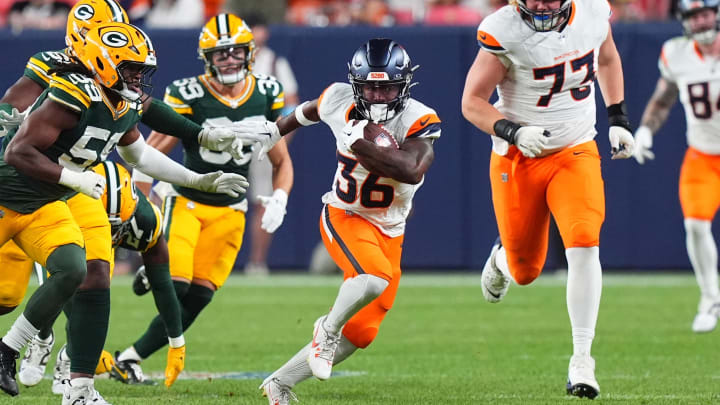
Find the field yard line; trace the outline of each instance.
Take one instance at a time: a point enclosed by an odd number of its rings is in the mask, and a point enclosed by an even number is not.
[[[305,274],[290,274],[286,273],[267,277],[249,277],[242,275],[232,275],[224,285],[236,287],[242,286],[255,287],[339,287],[342,281],[341,275],[317,276]],[[603,275],[603,285],[609,287],[619,286],[640,287],[646,286],[659,287],[687,287],[696,285],[695,279],[691,274],[649,273],[622,274],[610,273]],[[438,273],[404,274],[400,283],[403,288],[421,287],[438,287],[442,288],[457,287],[480,287],[480,272],[472,273]],[[557,287],[566,285],[566,278],[562,275],[547,274],[542,276],[532,283],[531,287]],[[133,279],[129,276],[119,276],[112,279],[112,286],[129,286]]]

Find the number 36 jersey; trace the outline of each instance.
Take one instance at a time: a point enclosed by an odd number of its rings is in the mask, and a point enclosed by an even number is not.
[[[235,122],[245,119],[257,119],[275,121],[279,116],[284,104],[284,93],[282,85],[272,77],[253,73],[246,76],[243,89],[236,98],[228,98],[217,92],[212,85],[208,76],[203,75],[174,81],[166,90],[164,102],[180,114],[205,127],[230,126]],[[244,157],[236,160],[227,152],[212,151],[199,145],[196,139],[184,139],[183,143],[184,163],[186,167],[199,173],[207,173],[219,170],[230,173],[236,173],[247,177],[250,159],[252,154],[249,145],[244,148]],[[243,201],[246,196],[233,197],[223,194],[202,192],[194,189],[174,186],[175,190],[181,195],[194,201],[213,206],[229,206]]]
[[[362,119],[355,109],[353,90],[348,83],[334,83],[325,90],[318,100],[318,110],[321,120],[329,126],[336,139],[338,165],[331,190],[322,197],[322,202],[337,208],[350,211],[364,218],[377,227],[385,234],[391,237],[397,237],[404,233],[406,219],[411,209],[413,196],[422,183],[415,185],[400,182],[390,178],[382,177],[370,172],[359,163],[353,153],[345,147],[343,128],[350,119]],[[383,125],[394,137],[399,146],[408,138],[425,138],[434,140],[440,136],[440,120],[434,110],[411,98],[407,102],[405,109]]]
[[[573,0],[567,24],[561,31],[536,32],[524,22],[518,9],[514,6],[505,6],[484,19],[478,28],[477,39],[482,49],[497,55],[507,69],[507,74],[497,88],[499,99],[495,104],[496,108],[510,120],[519,124],[540,126],[551,132],[547,154],[594,139],[596,116],[594,90],[594,82],[600,46],[605,40],[609,31],[610,8],[606,0]],[[508,146],[504,140],[493,136],[494,150],[504,156]]]
[[[680,99],[684,109],[687,123],[687,141],[688,145],[706,154],[720,155],[720,88],[720,60],[703,56],[698,49],[696,42],[685,37],[679,37],[668,40],[664,43],[658,63],[661,74],[664,79],[674,83],[678,86]]]

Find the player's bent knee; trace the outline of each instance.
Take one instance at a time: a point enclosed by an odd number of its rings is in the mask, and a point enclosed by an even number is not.
[[[348,341],[358,348],[362,348],[363,349],[369,346],[378,334],[379,328],[375,326],[369,326],[357,328],[352,328],[348,331],[347,324],[343,331],[343,335],[348,339]]]
[[[712,225],[711,221],[701,219],[691,218],[686,218],[684,221],[684,225],[686,232],[689,236],[693,236],[697,237],[705,235],[712,232]]]
[[[0,305],[0,315],[4,315],[9,313],[13,311],[18,306],[6,306]]]
[[[517,284],[522,285],[527,285],[531,283],[540,275],[541,269],[535,268],[531,266],[523,266],[525,267],[518,272],[512,273],[513,278]]]
[[[599,245],[599,239],[600,227],[595,224],[587,222],[577,222],[571,227],[570,242],[566,244],[568,248],[577,247],[590,247]]]
[[[80,246],[73,244],[68,244],[56,248],[49,256],[46,263],[46,267],[51,275],[51,278],[55,278],[55,283],[59,283],[64,290],[74,292],[77,288],[84,280],[87,272],[85,250]]]

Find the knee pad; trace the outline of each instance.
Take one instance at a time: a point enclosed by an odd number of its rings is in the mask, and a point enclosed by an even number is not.
[[[64,289],[75,291],[85,278],[87,270],[85,250],[79,246],[74,244],[67,244],[57,248],[48,256],[46,268],[54,279],[56,283],[60,283]]]
[[[600,230],[597,225],[589,222],[575,222],[570,229],[570,239],[566,244],[566,248],[581,247],[590,247],[599,245],[599,236]]]

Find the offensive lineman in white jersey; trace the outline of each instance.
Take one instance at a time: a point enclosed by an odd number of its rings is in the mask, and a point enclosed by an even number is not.
[[[711,229],[713,219],[720,205],[720,115],[717,110],[720,97],[720,36],[718,32],[718,0],[681,0],[678,4],[678,16],[683,24],[685,36],[671,39],[664,43],[658,64],[661,74],[654,93],[649,101],[635,135],[636,145],[635,157],[640,164],[655,157],[651,150],[654,135],[665,122],[672,107],[679,96],[684,109],[687,123],[687,142],[689,147],[686,152],[680,175],[679,194],[683,212],[687,251],[701,292],[697,313],[692,324],[692,330],[697,333],[710,332],[715,328],[720,310],[720,291],[718,287],[717,258],[717,248]]]
[[[313,376],[323,380],[330,378],[332,366],[344,360],[358,349],[367,347],[376,337],[380,324],[393,303],[401,275],[400,262],[406,219],[410,210],[413,196],[421,184],[434,156],[433,143],[440,135],[440,121],[434,110],[409,97],[414,69],[406,51],[391,39],[372,39],[358,49],[349,63],[349,83],[332,83],[318,99],[300,104],[293,113],[275,123],[265,122],[254,128],[257,123],[241,121],[239,125],[248,125],[245,131],[236,126],[240,132],[259,133],[265,151],[283,135],[297,128],[322,121],[329,126],[336,139],[338,165],[331,190],[321,198],[325,204],[320,219],[321,236],[330,255],[343,272],[345,279],[329,314],[321,316],[315,323],[313,339],[284,365],[265,380],[261,386],[271,405],[286,405],[294,395],[291,390],[294,385]],[[365,139],[363,131],[369,120],[381,124],[393,137],[399,148],[379,146]]]
[[[599,235],[605,212],[604,189],[600,166],[600,156],[596,145],[594,81],[597,77],[608,111],[610,127],[609,134],[613,159],[632,156],[633,140],[625,109],[621,61],[613,40],[609,23],[610,7],[604,0],[518,0],[487,17],[480,25],[477,36],[481,48],[467,76],[462,102],[463,115],[479,129],[494,136],[490,172],[493,202],[500,235],[483,270],[481,286],[484,297],[490,302],[499,302],[506,294],[511,279],[522,285],[529,284],[540,275],[546,256],[550,213],[554,216],[564,242],[568,264],[567,303],[572,329],[573,352],[568,369],[567,393],[574,396],[595,398],[600,390],[594,374],[595,364],[590,352],[598,314],[602,284],[599,254]],[[499,101],[493,106],[487,101],[497,87]]]

